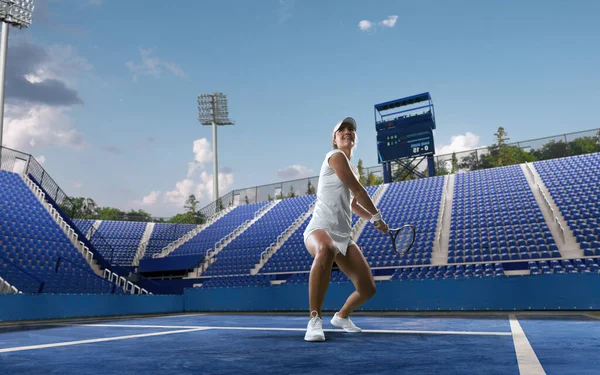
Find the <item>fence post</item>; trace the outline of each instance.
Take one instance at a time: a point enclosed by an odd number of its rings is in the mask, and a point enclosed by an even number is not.
[[[25,176],[29,176],[29,167],[31,159],[31,155],[28,155],[27,166],[26,164],[25,171]]]

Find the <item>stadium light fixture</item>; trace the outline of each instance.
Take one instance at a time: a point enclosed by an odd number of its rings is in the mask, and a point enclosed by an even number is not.
[[[217,126],[234,125],[234,122],[229,119],[227,99],[226,95],[222,93],[217,92],[212,94],[202,94],[198,96],[198,105],[199,115],[198,120],[203,125],[212,126],[213,144],[213,193],[214,201],[217,202],[219,197],[218,190],[218,166],[217,143]],[[217,206],[218,211],[218,203]]]
[[[0,52],[0,148],[2,145],[4,110],[5,83],[6,65],[8,42],[9,25],[22,29],[27,28],[32,22],[32,18],[34,7],[34,0],[0,0],[0,21],[2,22]]]

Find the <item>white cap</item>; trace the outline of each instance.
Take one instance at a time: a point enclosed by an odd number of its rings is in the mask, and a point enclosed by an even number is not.
[[[335,134],[339,129],[343,123],[348,123],[352,125],[355,131],[357,130],[357,125],[355,120],[351,117],[347,117],[335,125],[334,129],[332,134],[335,139]]]

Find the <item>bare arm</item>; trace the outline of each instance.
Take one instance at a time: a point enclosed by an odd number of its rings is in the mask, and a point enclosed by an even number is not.
[[[356,198],[355,197],[352,201],[352,209],[353,213],[354,213],[360,217],[368,221],[371,219],[372,215],[359,204],[356,200]]]
[[[378,211],[367,192],[353,173],[347,159],[343,153],[334,153],[329,159],[329,164],[341,181],[350,189],[354,196],[356,201],[369,216],[368,219],[372,216],[378,213]]]

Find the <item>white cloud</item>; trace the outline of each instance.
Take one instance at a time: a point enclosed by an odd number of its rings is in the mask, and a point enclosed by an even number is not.
[[[200,176],[200,181],[197,186],[196,190],[198,195],[196,196],[200,200],[197,196],[203,197],[207,197],[209,201],[213,201],[213,194],[214,190],[213,185],[213,174],[210,174],[205,171],[203,171]],[[221,171],[218,175],[218,182],[219,196],[225,195],[233,184],[233,174],[230,172],[225,172]]]
[[[79,189],[83,187],[83,184],[79,182],[74,182],[73,185],[74,188]]]
[[[171,73],[180,78],[186,77],[186,75],[182,68],[171,62],[166,62],[156,57],[151,57],[152,49],[140,49],[141,63],[138,64],[131,60],[126,63],[126,67],[132,72],[134,81],[137,81],[138,76],[145,75],[153,76],[154,78],[158,78],[162,75],[164,70],[170,71]]]
[[[194,141],[193,146],[194,161],[188,163],[188,167],[187,178],[192,177],[196,170],[203,165],[211,162],[213,158],[213,154],[211,144],[206,138],[202,138]]]
[[[292,17],[295,0],[279,0],[279,10],[278,21],[280,24],[285,22],[288,18]]]
[[[391,15],[385,20],[381,21],[381,25],[385,26],[386,27],[390,27],[390,28],[394,27],[397,21],[398,17],[397,15]]]
[[[185,179],[176,183],[174,189],[165,193],[164,198],[165,202],[181,207],[185,206],[185,202],[191,194],[194,194],[197,200],[208,203],[213,201],[213,175],[206,172],[207,171],[202,171],[198,181],[188,178]],[[223,196],[228,192],[234,181],[233,174],[230,172],[219,172],[219,196]]]
[[[470,150],[475,148],[479,145],[480,137],[472,132],[467,132],[466,134],[453,136],[451,138],[451,143],[449,144],[436,147],[436,154],[441,155]]]
[[[396,24],[398,19],[398,15],[392,15],[388,16],[388,18],[383,20],[376,24],[382,27],[393,28]],[[358,26],[361,31],[367,31],[372,29],[375,25],[372,21],[367,20],[363,20],[361,21],[360,21]]]
[[[288,180],[302,178],[311,176],[313,171],[307,167],[300,165],[294,165],[278,170],[277,174],[280,178]]]
[[[183,207],[186,199],[192,194],[194,185],[194,181],[190,179],[184,179],[184,180],[177,182],[174,190],[165,193],[165,201],[180,207]]]
[[[198,163],[203,164],[208,163],[212,161],[213,155],[211,144],[205,137],[201,139],[195,140],[193,145],[194,161]]]
[[[83,135],[73,128],[69,114],[70,109],[53,107],[45,105],[18,105],[6,104],[4,138],[3,144],[8,147],[27,152],[43,148],[47,146],[64,146],[79,150],[85,147]]]
[[[134,201],[134,204],[141,206],[151,206],[155,204],[160,196],[160,191],[152,191],[147,195],[143,197],[141,201]]]
[[[37,157],[34,158],[39,162],[40,165],[43,165],[44,164],[46,160],[45,156],[41,155]]]
[[[80,150],[85,147],[83,134],[77,131],[73,125],[70,115],[72,109],[83,104],[78,91],[73,89],[82,73],[91,72],[93,68],[86,59],[78,55],[74,48],[69,45],[44,46],[35,44],[26,39],[21,39],[11,47],[7,63],[7,86],[12,87],[7,93],[5,112],[4,146],[31,153],[48,146],[68,147]]]
[[[176,212],[181,212],[189,196],[193,194],[203,207],[213,201],[213,174],[208,173],[203,166],[212,161],[212,151],[210,142],[204,138],[194,141],[192,147],[193,157],[193,161],[187,163],[188,167],[186,177],[181,180],[176,182],[174,188],[165,192],[161,195],[159,191],[154,191],[145,197],[140,201],[131,201],[136,205],[154,205],[160,202],[164,204],[162,208],[171,211],[176,207]],[[226,167],[220,170],[218,175],[219,189],[219,196],[223,196],[229,192],[234,182],[234,177],[231,169]],[[195,177],[196,170],[201,170],[200,174]]]
[[[367,20],[363,20],[359,22],[359,27],[362,31],[366,31],[372,28],[373,25],[372,22],[371,22]]]

